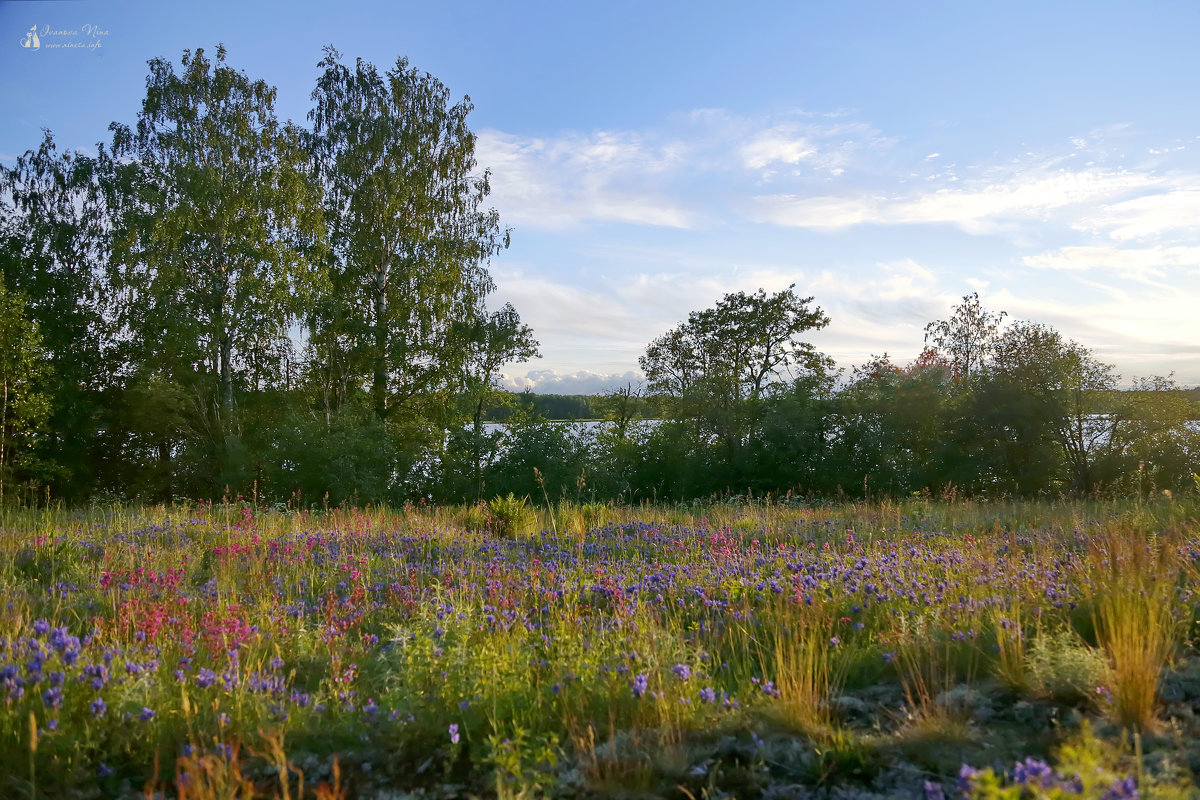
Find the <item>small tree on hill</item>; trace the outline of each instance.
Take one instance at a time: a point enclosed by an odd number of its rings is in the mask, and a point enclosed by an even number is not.
[[[949,363],[955,378],[963,380],[977,374],[985,364],[994,345],[1006,312],[992,313],[983,308],[977,292],[963,297],[962,303],[955,307],[950,318],[929,323],[925,328],[925,342],[933,344],[936,349]]]

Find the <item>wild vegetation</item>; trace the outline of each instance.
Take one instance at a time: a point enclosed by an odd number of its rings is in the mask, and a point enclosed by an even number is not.
[[[1200,547],[1196,495],[1147,503],[950,503],[916,500],[817,507],[746,502],[700,507],[617,507],[561,503],[535,510],[516,497],[481,507],[272,512],[241,503],[134,509],[6,511],[0,565],[0,789],[6,797],[136,796],[143,791],[182,797],[943,797],[1193,797],[1200,766],[1200,661],[1196,648]]]

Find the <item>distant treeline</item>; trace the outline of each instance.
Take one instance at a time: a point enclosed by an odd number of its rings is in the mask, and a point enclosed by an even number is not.
[[[612,400],[608,395],[571,395],[543,394],[525,391],[498,393],[497,398],[500,402],[487,408],[483,418],[489,422],[503,422],[510,419],[514,414],[523,412],[556,421],[602,420],[611,412]],[[634,396],[631,400],[634,418],[643,419],[653,418],[661,406],[649,398]]]
[[[488,407],[483,414],[486,422],[504,422],[521,410],[554,421],[604,420],[609,412],[612,400],[606,395],[572,395],[544,394],[525,391],[497,393],[497,397],[504,402]],[[1136,389],[1119,389],[1097,399],[1097,411],[1102,414],[1115,413],[1128,406],[1131,399],[1139,396]],[[634,399],[635,419],[655,419],[670,401],[668,397],[652,396],[639,396]],[[1200,421],[1200,388],[1188,389],[1183,388],[1168,391],[1190,404],[1190,419]]]
[[[1124,392],[1112,366],[1048,326],[986,310],[975,294],[925,328],[925,349],[913,363],[895,364],[883,353],[845,374],[805,339],[830,319],[796,289],[730,293],[647,344],[639,363],[646,383],[591,397],[500,392],[500,370],[537,356],[539,345],[512,305],[490,310],[489,259],[509,245],[509,232],[490,207],[487,165],[476,164],[467,100],[452,104],[445,86],[401,59],[384,72],[329,50],[321,62],[307,127],[276,119],[273,87],[230,67],[221,49],[186,51],[179,64],[151,60],[142,110],[133,124],[115,123],[94,154],[58,152],[52,135],[0,171],[0,503],[143,501],[229,497],[296,505],[474,501],[509,493],[536,499],[686,500],[728,493],[819,496],[931,493],[944,496],[1175,492],[1194,487],[1200,462],[1195,390],[1185,392],[1168,376],[1145,376]]]

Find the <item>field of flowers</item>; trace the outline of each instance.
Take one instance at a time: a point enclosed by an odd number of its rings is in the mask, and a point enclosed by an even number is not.
[[[1200,510],[1193,497],[1132,504],[863,504],[814,508],[745,504],[686,509],[570,507],[534,512],[515,504],[463,509],[284,513],[217,503],[181,508],[0,512],[0,797],[603,797],[1197,797],[1192,781],[1200,774],[1200,663],[1195,646],[1200,560]]]

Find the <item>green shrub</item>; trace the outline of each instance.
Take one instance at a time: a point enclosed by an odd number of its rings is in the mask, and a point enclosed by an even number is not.
[[[490,514],[488,525],[490,532],[496,535],[509,537],[531,532],[536,524],[536,516],[527,504],[527,497],[517,498],[512,492],[505,496],[497,496],[489,502],[488,507]]]
[[[482,502],[467,507],[457,515],[457,523],[464,529],[468,531],[483,531],[488,529],[490,514],[489,506]]]
[[[1036,691],[1063,703],[1075,703],[1095,698],[1097,687],[1103,686],[1107,673],[1107,664],[1102,652],[1086,645],[1075,631],[1065,629],[1045,634],[1034,639],[1026,654],[1026,665],[1030,686]]]

